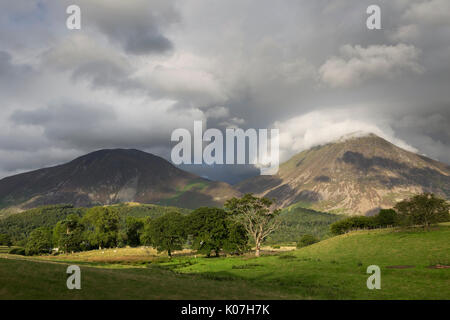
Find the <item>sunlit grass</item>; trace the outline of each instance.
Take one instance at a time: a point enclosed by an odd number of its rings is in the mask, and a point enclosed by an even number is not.
[[[429,266],[448,265],[450,261],[450,224],[442,224],[428,232],[418,229],[404,230],[390,229],[358,231],[328,239],[307,247],[296,249],[288,246],[277,249],[265,247],[265,255],[256,259],[253,255],[212,258],[207,258],[187,250],[176,252],[174,258],[170,259],[163,253],[158,253],[152,248],[130,248],[99,250],[54,256],[30,257],[20,257],[4,254],[0,255],[0,298],[30,298],[69,299],[73,298],[176,299],[450,299],[450,269],[434,269]],[[65,287],[65,269],[68,264],[80,264],[83,276],[83,289],[79,292],[69,292]],[[381,290],[370,290],[365,286],[368,275],[365,271],[369,265],[378,265],[381,269]],[[396,268],[399,266],[413,266],[409,268]]]

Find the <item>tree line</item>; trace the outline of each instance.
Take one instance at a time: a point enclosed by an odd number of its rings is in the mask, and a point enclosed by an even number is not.
[[[438,197],[430,193],[423,193],[397,203],[392,209],[381,209],[377,215],[369,217],[367,216],[360,216],[350,217],[333,223],[330,228],[332,234],[337,235],[345,233],[353,230],[362,229],[372,229],[386,227],[399,227],[421,226],[427,230],[434,224],[450,220],[449,210],[450,206],[447,200]]]
[[[255,255],[259,257],[262,243],[275,231],[281,232],[280,225],[285,223],[278,210],[273,209],[273,200],[255,197],[251,194],[247,194],[240,198],[232,198],[226,202],[223,209],[217,208],[202,207],[190,212],[175,211],[176,208],[146,216],[152,208],[140,208],[140,216],[124,216],[122,211],[110,206],[78,209],[68,206],[59,206],[50,220],[62,217],[58,222],[32,229],[27,233],[26,240],[22,242],[25,249],[23,253],[30,255],[49,253],[55,248],[66,253],[96,249],[130,246],[152,246],[160,252],[165,251],[170,257],[174,251],[189,247],[207,256],[224,254],[241,254],[250,250],[251,246],[255,247]],[[359,216],[344,218],[330,225],[331,234],[336,235],[358,229],[370,229],[393,226],[415,226],[420,225],[427,229],[434,223],[450,220],[448,201],[429,193],[425,193],[400,202],[392,209],[382,209],[375,217]],[[300,248],[320,240],[309,234],[305,234],[297,243]],[[10,235],[0,233],[0,245],[10,246],[14,242]],[[33,222],[29,228],[38,224],[43,217],[33,212],[26,216]],[[54,211],[46,207],[42,210]],[[23,249],[13,249],[21,253]]]
[[[247,193],[241,198],[234,198],[227,201],[224,205],[224,209],[204,207],[199,208],[186,215],[179,212],[169,212],[157,218],[144,217],[140,218],[128,216],[125,220],[121,219],[117,211],[110,207],[94,207],[90,209],[82,216],[75,214],[70,214],[53,227],[41,227],[33,230],[28,237],[25,246],[25,254],[32,255],[50,253],[53,248],[58,248],[58,252],[68,253],[88,250],[128,246],[135,247],[143,245],[153,247],[160,252],[165,251],[171,258],[173,251],[182,249],[187,245],[198,252],[209,256],[213,255],[217,256],[222,252],[229,254],[242,254],[250,249],[250,243],[254,244],[256,248],[255,254],[259,257],[261,245],[265,240],[279,225],[279,210],[273,209],[273,201],[265,198],[259,198]]]

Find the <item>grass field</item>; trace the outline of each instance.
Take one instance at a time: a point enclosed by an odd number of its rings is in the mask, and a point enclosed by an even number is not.
[[[431,268],[437,265],[450,266],[450,225],[444,224],[429,232],[419,231],[378,230],[354,232],[325,240],[311,246],[296,250],[272,252],[257,259],[251,256],[211,258],[197,257],[188,251],[182,252],[170,260],[150,249],[138,248],[99,250],[75,254],[46,257],[24,257],[0,254],[0,299],[7,299],[450,299],[450,268]],[[79,264],[82,270],[82,290],[67,290],[65,285],[67,264]],[[366,268],[370,265],[378,265],[381,269],[381,290],[368,290],[366,286]]]
[[[4,254],[9,252],[12,247],[11,248],[6,246],[0,246],[0,254]]]

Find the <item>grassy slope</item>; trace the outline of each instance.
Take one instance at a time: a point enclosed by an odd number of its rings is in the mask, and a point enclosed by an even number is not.
[[[266,299],[274,297],[284,298],[288,295],[282,294],[269,293],[246,282],[236,281],[216,282],[194,275],[188,276],[176,274],[170,271],[157,268],[144,269],[140,268],[118,269],[86,267],[82,265],[82,290],[67,290],[66,285],[66,271],[67,265],[54,263],[32,261],[0,259],[0,299],[7,299],[220,299],[224,297],[232,299]]]
[[[286,292],[299,293],[310,298],[353,299],[450,299],[450,269],[431,269],[427,266],[438,264],[450,265],[450,226],[441,226],[440,230],[429,232],[393,232],[389,230],[361,231],[328,239],[314,245],[290,253],[286,259],[278,256],[266,257],[256,260],[244,261],[240,259],[218,259],[202,265],[198,264],[183,268],[182,272],[211,272],[226,274],[245,279],[252,279],[261,283],[280,283],[285,285]],[[366,268],[370,265],[378,265],[381,269],[382,290],[367,290],[366,285]],[[395,265],[415,265],[410,269],[390,269],[385,267]],[[232,265],[255,263],[260,266],[238,269]]]
[[[436,264],[450,264],[450,226],[446,224],[431,232],[392,232],[392,230],[360,231],[328,239],[314,245],[287,253],[259,258],[248,257],[216,258],[195,258],[191,256],[174,258],[172,262],[151,263],[149,268],[135,267],[131,268],[123,265],[96,265],[100,268],[91,268],[82,262],[82,290],[77,292],[65,289],[65,265],[41,261],[11,260],[12,256],[2,255],[10,259],[0,259],[0,298],[48,298],[53,299],[92,298],[107,299],[111,298],[188,299],[336,299],[450,299],[450,269],[431,269],[427,267]],[[373,264],[381,267],[381,290],[367,290],[366,285],[366,267]],[[64,257],[50,257],[54,260],[59,259],[87,260],[82,255]],[[385,267],[394,265],[414,265],[412,269],[390,269]],[[96,253],[84,253],[90,256]]]
[[[329,236],[330,225],[335,222],[341,219],[343,217],[328,213],[320,212],[294,205],[282,210],[280,217],[282,222],[280,228],[268,237],[267,242],[270,243],[277,243],[297,241],[305,234],[311,234],[321,239]]]
[[[54,227],[58,221],[65,219],[70,214],[76,214],[80,216],[86,214],[87,208],[75,208],[65,205],[51,205],[31,209],[2,218],[0,216],[0,233],[4,233],[10,235],[16,242],[24,239],[35,229],[39,227]],[[192,210],[176,207],[162,206],[151,204],[145,204],[122,203],[109,206],[115,209],[123,219],[129,216],[140,217],[147,217],[156,218],[168,212],[175,211],[186,214]]]

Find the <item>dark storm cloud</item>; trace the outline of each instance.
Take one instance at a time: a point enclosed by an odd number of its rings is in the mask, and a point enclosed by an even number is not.
[[[112,105],[66,102],[32,110],[15,110],[9,118],[16,126],[42,130],[44,138],[52,145],[62,148],[70,148],[86,152],[98,149],[115,147],[149,149],[155,148],[170,149],[170,134],[175,128],[180,127],[179,121],[185,121],[178,114],[174,114],[169,110],[165,112],[167,119],[150,109],[146,110],[140,107],[123,111]],[[153,115],[157,118],[154,122],[147,121],[148,114]],[[168,121],[174,116],[179,116],[179,120]],[[192,123],[195,117],[189,119],[188,123]],[[185,117],[193,117],[186,113]],[[159,118],[162,123],[157,123]]]
[[[101,30],[110,37],[120,42],[124,47],[127,52],[134,54],[139,54],[166,53],[173,49],[173,45],[170,40],[160,33],[157,27],[152,25],[135,26],[131,28],[127,27],[123,28],[119,25],[112,25],[114,26],[102,27]]]
[[[11,91],[16,92],[19,87],[28,84],[30,79],[34,74],[33,70],[29,65],[14,64],[10,53],[4,51],[0,51],[0,93],[3,93],[5,95],[10,95]]]
[[[0,123],[5,132],[0,140],[0,174],[55,163],[98,148],[115,147],[137,147],[169,157],[171,130],[181,127],[191,129],[193,120],[207,120],[207,127],[267,128],[276,125],[283,131],[282,152],[287,156],[306,148],[357,130],[371,130],[401,146],[450,164],[450,91],[449,0],[380,0],[382,30],[369,30],[365,27],[367,6],[374,1],[330,0],[304,1],[239,0],[184,1],[142,0],[78,1],[82,11],[82,31],[65,30],[65,8],[71,1],[35,1],[16,0],[11,6],[0,6],[0,40],[6,52],[0,53],[0,91],[3,114]],[[213,167],[186,168],[213,179],[225,179],[233,182],[249,173],[245,168]],[[10,150],[16,150],[14,155],[24,160],[15,165]]]
[[[173,6],[173,1],[144,1],[140,0],[124,1],[115,1],[99,0],[94,3],[91,1],[82,1],[81,4],[85,12],[86,20],[96,27],[112,41],[120,44],[127,53],[138,55],[155,54],[162,54],[170,52],[173,48],[173,44],[164,33],[161,29],[177,21],[179,16]]]
[[[45,136],[51,141],[64,142],[74,146],[84,146],[92,138],[96,139],[104,126],[104,124],[116,118],[116,116],[109,106],[88,106],[80,104],[75,104],[69,103],[30,111],[22,110],[17,110],[12,114],[11,119],[15,123],[19,125],[29,125],[43,127]]]

